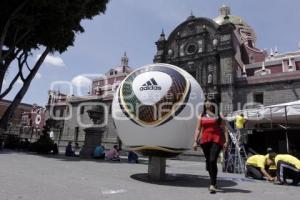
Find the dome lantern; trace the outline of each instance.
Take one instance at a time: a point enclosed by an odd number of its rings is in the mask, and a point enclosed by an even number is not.
[[[196,18],[194,15],[192,9],[190,15],[186,20],[188,20],[186,21],[192,20]]]
[[[230,7],[226,5],[224,5],[218,10],[220,11],[220,15],[222,15],[226,16],[231,14],[230,9]]]

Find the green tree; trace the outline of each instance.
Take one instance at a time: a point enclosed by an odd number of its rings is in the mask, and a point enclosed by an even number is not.
[[[34,77],[48,54],[56,52],[62,53],[68,49],[68,47],[73,46],[76,33],[81,33],[85,31],[80,22],[85,19],[91,19],[95,16],[105,12],[107,4],[109,0],[1,0],[0,3],[0,99],[6,96],[11,90],[18,79],[23,80],[23,85],[17,93],[11,104],[6,111],[0,121],[0,128],[5,129],[12,114],[22,100],[28,89]],[[19,70],[3,92],[3,86],[4,78],[14,61],[17,63]],[[30,67],[27,61],[35,50],[41,50],[42,53],[38,60]]]

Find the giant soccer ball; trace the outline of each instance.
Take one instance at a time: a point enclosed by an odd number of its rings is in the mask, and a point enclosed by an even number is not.
[[[170,64],[163,64],[159,63],[145,66],[134,71],[125,78],[120,84],[114,97],[112,109],[113,116],[118,133],[120,138],[124,144],[133,150],[147,156],[151,156],[170,157],[175,156],[191,148],[192,144],[198,117],[202,110],[204,97],[201,87],[191,75],[182,69]]]

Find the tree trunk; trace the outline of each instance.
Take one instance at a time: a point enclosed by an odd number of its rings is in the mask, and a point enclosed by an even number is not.
[[[1,63],[0,65],[0,94],[2,91],[2,89],[4,81],[5,74],[7,69],[4,69],[4,67]]]
[[[18,54],[21,50],[18,50],[6,58],[5,62],[1,63],[0,61],[0,94],[2,91],[3,85],[5,77],[5,75],[9,67],[12,62],[17,56]],[[1,97],[0,100],[2,99]]]
[[[21,102],[29,87],[33,79],[38,71],[44,60],[50,51],[50,48],[47,47],[36,63],[32,70],[26,79],[22,87],[19,91],[10,105],[6,110],[0,121],[0,128],[4,129],[6,130],[8,126],[8,123],[13,113],[17,107]]]

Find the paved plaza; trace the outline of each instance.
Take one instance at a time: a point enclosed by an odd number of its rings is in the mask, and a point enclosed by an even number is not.
[[[299,199],[300,191],[300,186],[280,186],[269,183],[247,179],[240,175],[219,173],[219,184],[224,190],[224,192],[215,194],[209,194],[207,187],[208,183],[207,173],[202,162],[198,162],[171,160],[167,161],[167,169],[168,177],[166,181],[158,183],[149,182],[146,177],[147,167],[146,161],[140,164],[128,164],[125,160],[120,163],[114,163],[102,161],[87,160],[83,160],[79,158],[65,158],[62,156],[45,156],[13,152],[0,153],[0,200],[90,200],[111,199],[134,200],[182,200],[193,199],[244,200],[248,199],[265,200],[292,200]]]

